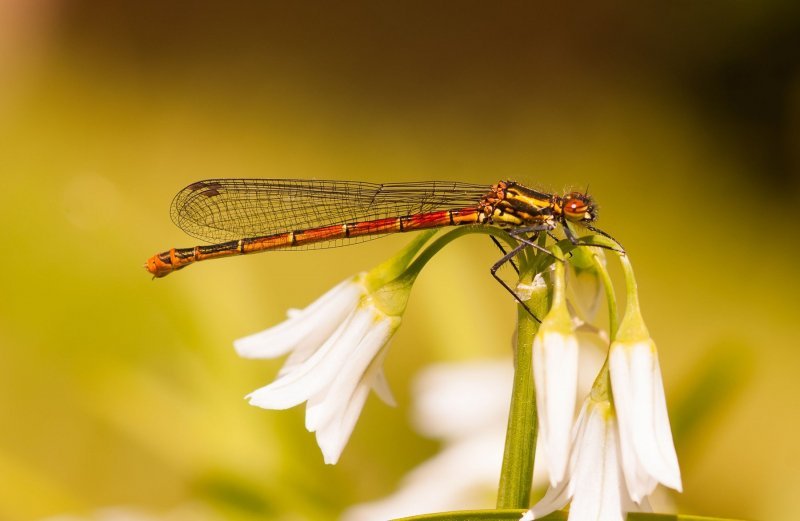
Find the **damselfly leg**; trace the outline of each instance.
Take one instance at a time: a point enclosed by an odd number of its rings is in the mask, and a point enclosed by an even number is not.
[[[509,235],[518,240],[542,251],[545,253],[552,255],[552,253],[536,244],[524,235],[526,232],[530,232],[532,228],[526,228],[518,231],[514,230],[509,231]],[[499,240],[494,236],[490,234],[490,238],[501,252],[504,256],[508,253]],[[519,276],[519,269],[513,259],[512,257],[508,262]],[[546,231],[548,235],[554,242],[558,242],[558,238],[549,230]]]
[[[548,255],[553,256],[552,252],[541,246],[534,241],[538,238],[540,232],[544,231],[549,233],[553,226],[549,224],[540,224],[540,225],[518,228],[509,231],[509,234],[520,243],[507,253],[497,240],[493,236],[492,238],[501,250],[505,253],[503,257],[496,262],[490,269],[491,274],[514,298],[537,322],[542,322],[530,309],[526,303],[520,297],[517,292],[506,283],[497,273],[502,266],[507,263],[511,263],[518,275],[519,271],[513,260],[516,256],[526,248],[533,248]]]
[[[577,237],[571,229],[568,224],[564,223],[562,227],[566,238],[575,246],[592,246],[610,250],[618,253],[625,254],[625,251],[621,244],[617,240],[607,233],[590,225],[584,225],[589,230],[603,236],[611,240],[620,247],[618,249],[608,245],[589,243],[581,240],[582,238]]]
[[[543,231],[547,232],[548,236],[551,236],[550,232],[553,228],[553,226],[549,224],[542,224],[538,225],[513,229],[508,232],[515,239],[547,255],[553,256],[552,252],[526,237],[527,234],[533,234],[533,239],[538,238],[538,234]]]
[[[524,249],[530,245],[526,243],[522,242],[507,253],[490,268],[490,272],[497,282],[511,294],[514,298],[537,322],[541,323],[541,321],[530,309],[525,302],[521,300],[519,296],[514,289],[509,286],[496,272],[505,264],[509,262]]]
[[[593,226],[587,224],[586,227],[589,230],[593,232],[603,236],[609,239],[619,246],[619,250],[615,250],[620,253],[624,254],[625,252],[624,248],[619,241],[612,236],[606,232],[600,229]],[[610,249],[614,250],[611,247]]]
[[[504,257],[509,252],[507,252],[500,242],[494,235],[489,235],[490,238],[502,253]],[[507,262],[509,262],[517,274],[519,276],[519,270],[515,262],[511,259]]]

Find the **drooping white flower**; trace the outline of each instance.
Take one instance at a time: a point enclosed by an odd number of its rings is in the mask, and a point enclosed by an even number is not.
[[[573,329],[573,323],[568,310],[565,295],[565,270],[562,262],[555,262],[553,273],[553,296],[550,310],[543,320],[533,340],[533,368],[536,391],[537,412],[540,429],[539,433],[547,459],[550,481],[553,486],[563,479],[569,458],[570,436],[575,408],[578,374],[578,341]]]
[[[619,419],[623,467],[628,488],[634,501],[639,501],[651,493],[659,483],[681,492],[682,487],[679,466],[670,428],[663,383],[655,344],[650,337],[642,319],[631,266],[624,256],[622,260],[628,280],[628,305],[617,335],[610,348],[609,361],[611,382],[615,405]]]
[[[400,317],[388,315],[375,305],[375,300],[365,284],[365,274],[360,274],[341,283],[301,311],[292,313],[286,321],[264,331],[236,341],[234,345],[239,355],[250,358],[271,358],[291,352],[275,381],[253,392],[247,397],[252,405],[268,409],[286,409],[307,401],[306,428],[315,434],[326,463],[335,464],[348,440],[371,388],[388,404],[394,403],[382,372],[382,363],[387,345],[400,323]]]
[[[420,233],[402,250],[367,273],[361,273],[342,282],[304,309],[289,311],[287,320],[269,329],[233,342],[237,352],[246,358],[272,358],[290,353],[276,380],[246,396],[251,404],[268,409],[286,409],[307,401],[306,428],[314,432],[326,463],[336,464],[352,432],[371,388],[386,403],[394,406],[394,400],[385,378],[382,367],[388,343],[399,326],[408,301],[411,288],[420,271],[431,256],[413,259],[437,230],[428,230]]]
[[[562,479],[566,468],[569,455],[570,434],[575,406],[578,368],[578,343],[574,334],[565,334],[555,328],[550,328],[546,321],[534,339],[533,347],[534,367],[534,375],[536,386],[537,411],[540,423],[540,434],[547,457],[551,483],[554,484]]]
[[[618,426],[613,407],[608,398],[601,393],[593,393],[584,402],[573,432],[573,444],[568,471],[564,480],[548,489],[544,497],[522,516],[521,520],[529,521],[541,518],[571,503],[568,521],[624,521],[626,512],[650,510],[646,499],[637,505],[631,500],[623,477],[620,458],[620,444]]]
[[[622,457],[627,483],[634,501],[638,501],[653,492],[657,482],[679,491],[682,489],[680,471],[670,428],[661,373],[654,342],[647,340],[631,343],[619,341],[612,343],[609,362],[613,392],[618,416],[623,450]]]

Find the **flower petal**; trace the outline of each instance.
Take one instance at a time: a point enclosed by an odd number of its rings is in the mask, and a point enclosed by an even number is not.
[[[663,484],[679,492],[683,491],[679,465],[670,426],[663,382],[659,361],[656,356],[654,367],[654,400],[653,404],[654,414],[654,428],[658,450],[664,466],[663,473],[659,481]]]
[[[239,355],[246,358],[273,358],[285,354],[289,351],[295,349],[295,353],[300,353],[306,357],[324,342],[357,305],[365,290],[356,277],[347,279],[330,290],[303,310],[291,313],[288,319],[266,330],[234,341],[234,347]],[[296,361],[300,361],[297,356],[293,353]]]
[[[306,428],[313,432],[330,422],[338,415],[343,413],[356,388],[362,381],[367,370],[391,337],[394,331],[392,319],[385,317],[373,322],[370,328],[356,346],[350,352],[345,362],[340,368],[329,385],[316,395],[310,398],[307,405],[306,420]],[[373,317],[380,316],[372,310],[366,312]],[[371,380],[367,383],[368,389],[373,384]],[[377,367],[371,374],[377,373]]]
[[[544,496],[527,512],[522,516],[521,520],[530,521],[544,517],[557,510],[561,510],[569,503],[570,497],[568,490],[568,481],[563,481],[554,487],[550,486]]]
[[[317,442],[323,453],[325,463],[335,464],[338,460],[344,447],[349,439],[369,393],[371,382],[380,367],[381,362],[377,357],[369,367],[363,377],[354,390],[341,413],[333,416],[331,420],[317,430]]]
[[[651,493],[659,482],[677,490],[681,489],[680,473],[668,420],[662,380],[654,343],[650,340],[631,344],[614,343],[611,350],[610,364],[612,387],[619,421],[622,459],[627,486],[632,499],[638,503]]]
[[[540,432],[549,464],[550,482],[553,487],[564,478],[569,456],[570,438],[573,422],[577,388],[578,368],[578,344],[575,335],[546,330],[536,336],[533,343],[533,363],[538,413],[540,421]]]
[[[588,425],[577,443],[577,466],[574,471],[574,493],[569,516],[569,521],[623,521],[624,515],[622,508],[622,480],[617,452],[616,422],[609,414],[610,405],[606,402],[591,405],[586,420]]]
[[[315,395],[330,384],[347,361],[348,356],[366,334],[372,324],[372,313],[356,310],[313,355],[289,373],[268,385],[253,392],[247,397],[252,405],[270,409],[285,409],[296,405]]]
[[[355,392],[351,395],[342,414],[333,421],[316,431],[317,443],[321,450],[326,464],[336,464],[351,434],[364,405],[370,389],[367,383],[359,383],[356,388]]]
[[[619,423],[619,431],[621,450],[621,460],[626,483],[632,500],[638,502],[651,493],[656,485],[655,480],[645,472],[643,467],[639,464],[630,417],[633,406],[631,402],[635,399],[632,387],[629,363],[626,346],[618,344],[612,344],[609,357],[609,363],[615,407]]]
[[[379,398],[386,404],[390,406],[394,407],[398,404],[395,399],[385,375],[383,368],[383,360],[387,354],[385,350],[379,354],[380,359],[378,364],[381,366],[378,370],[372,383],[372,389]]]

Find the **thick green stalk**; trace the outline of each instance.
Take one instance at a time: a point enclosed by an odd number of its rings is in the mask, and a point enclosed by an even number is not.
[[[440,236],[421,251],[419,251],[432,236],[436,234],[437,230],[430,230],[424,231],[396,256],[383,263],[368,273],[364,283],[374,299],[377,307],[387,314],[393,316],[401,316],[404,312],[407,305],[411,287],[424,266],[443,248],[454,240],[464,235],[475,233],[492,235],[504,241],[512,248],[517,243],[502,229],[484,226],[466,226],[456,228]]]
[[[497,509],[517,509],[529,507],[538,426],[536,412],[536,404],[532,365],[532,349],[533,339],[540,325],[521,305],[517,306],[518,320],[515,356],[515,371],[504,453],[497,502]],[[548,308],[547,288],[543,286],[535,290],[527,304],[537,317],[544,317]]]
[[[468,234],[481,234],[492,235],[507,243],[512,249],[517,243],[503,230],[498,228],[487,226],[466,226],[456,228],[439,237],[417,256],[413,263],[409,265],[404,276],[409,277],[416,277],[429,260],[445,246],[454,240]]]

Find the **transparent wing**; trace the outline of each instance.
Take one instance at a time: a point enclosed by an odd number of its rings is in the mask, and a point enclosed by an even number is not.
[[[477,207],[482,197],[490,191],[489,185],[444,181],[375,184],[355,181],[274,179],[210,179],[193,183],[179,192],[172,201],[171,216],[176,225],[193,237],[210,242],[216,242],[302,230],[339,224],[354,223],[442,210]]]

